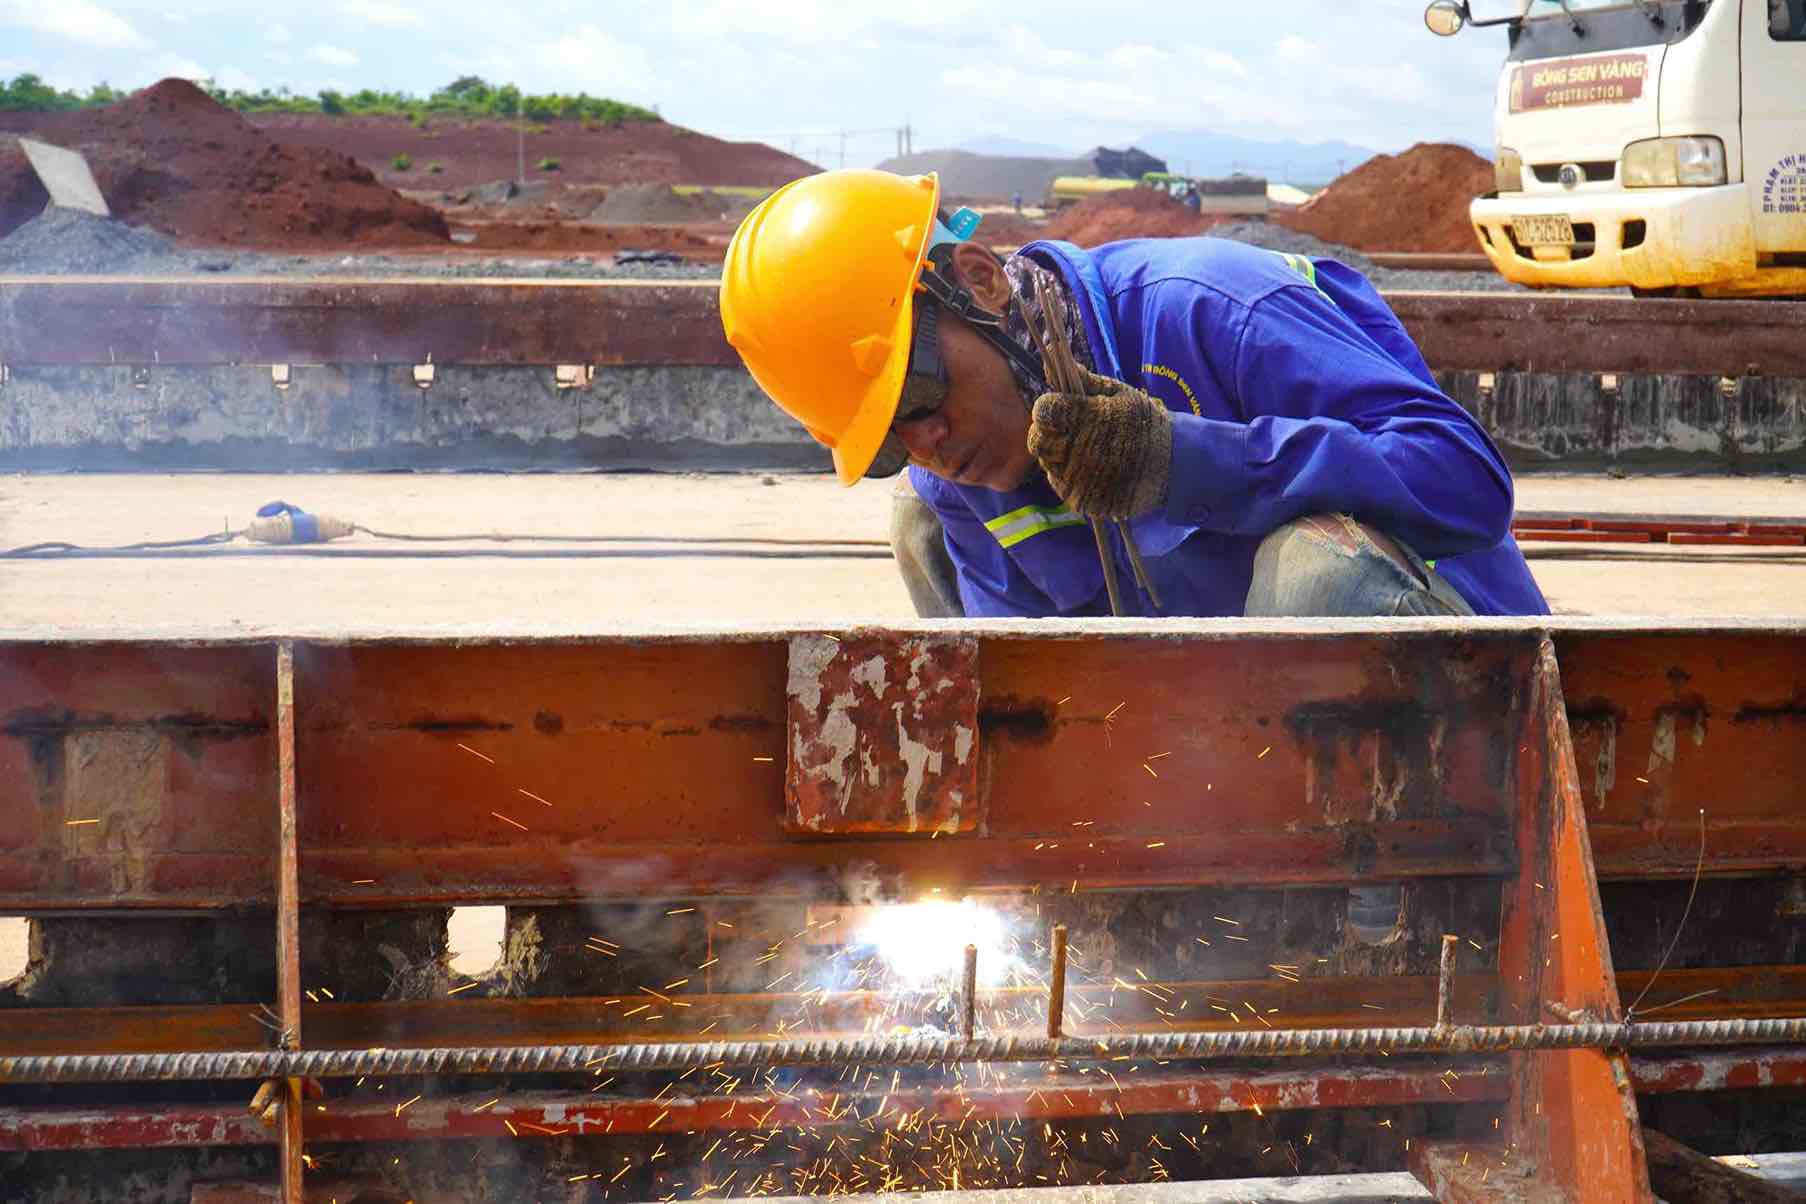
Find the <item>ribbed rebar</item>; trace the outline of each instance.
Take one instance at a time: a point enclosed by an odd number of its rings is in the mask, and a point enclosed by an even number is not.
[[[973,1062],[1078,1061],[1116,1058],[1201,1061],[1269,1057],[1316,1057],[1371,1054],[1484,1053],[1526,1050],[1787,1044],[1806,1041],[1806,1018],[1561,1025],[1287,1029],[1049,1038],[1033,1036],[979,1038],[913,1037],[390,1049],[71,1055],[0,1057],[0,1083],[177,1080],[249,1080],[288,1076],[324,1077],[567,1072],[604,1067],[610,1071],[679,1070],[718,1064],[725,1067],[919,1065],[945,1061]]]

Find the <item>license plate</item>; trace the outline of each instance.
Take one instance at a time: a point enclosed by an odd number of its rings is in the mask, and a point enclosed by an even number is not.
[[[1511,219],[1514,234],[1518,243],[1527,246],[1572,246],[1575,241],[1573,226],[1569,217],[1565,215],[1518,215]]]

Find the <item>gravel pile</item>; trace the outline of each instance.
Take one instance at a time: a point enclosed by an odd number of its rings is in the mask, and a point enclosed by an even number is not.
[[[158,270],[156,266],[179,254],[172,242],[163,235],[79,210],[51,206],[0,240],[0,271],[35,274],[127,274]]]
[[[635,263],[618,266],[587,256],[446,258],[418,255],[344,254],[332,255],[275,255],[232,250],[182,248],[155,232],[76,210],[51,208],[0,240],[0,272],[18,275],[94,275],[183,276],[213,274],[224,276],[427,276],[449,278],[506,278],[582,279],[587,278],[685,279],[717,277],[720,269],[712,264]]]
[[[1231,239],[1270,250],[1336,260],[1359,271],[1381,290],[1413,291],[1426,290],[1449,291],[1522,291],[1520,286],[1512,284],[1492,271],[1433,271],[1376,267],[1361,251],[1324,241],[1313,236],[1265,221],[1239,221],[1215,226],[1207,230],[1207,236]]]

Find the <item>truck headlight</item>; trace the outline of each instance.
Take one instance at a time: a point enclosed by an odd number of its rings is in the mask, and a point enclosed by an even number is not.
[[[1495,184],[1500,193],[1523,191],[1523,165],[1520,153],[1512,149],[1502,147],[1497,150],[1495,160]]]
[[[1621,163],[1621,183],[1628,188],[1647,187],[1714,186],[1727,183],[1725,152],[1721,140],[1715,137],[1670,137],[1635,142],[1626,146]]]

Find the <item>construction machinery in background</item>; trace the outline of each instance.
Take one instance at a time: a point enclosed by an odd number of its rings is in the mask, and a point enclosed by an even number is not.
[[[1200,213],[1257,216],[1267,213],[1269,205],[1269,186],[1264,178],[1240,174],[1219,178],[1189,177],[1164,171],[1150,171],[1137,178],[1118,178],[1095,175],[1058,177],[1051,182],[1046,207],[1056,210],[1093,197],[1133,189],[1146,189],[1162,193],[1176,200],[1186,201],[1195,195]]]
[[[1508,52],[1498,80],[1495,108],[1497,190],[1474,201],[1470,213],[1482,248],[1504,278],[1533,287],[1595,288],[1628,286],[1639,295],[1720,297],[1806,294],[1806,89],[1806,4],[1793,0],[1520,0],[1514,13],[1476,19],[1469,0],[1434,0],[1424,17],[1431,31],[1448,37],[1467,25],[1507,28]]]

